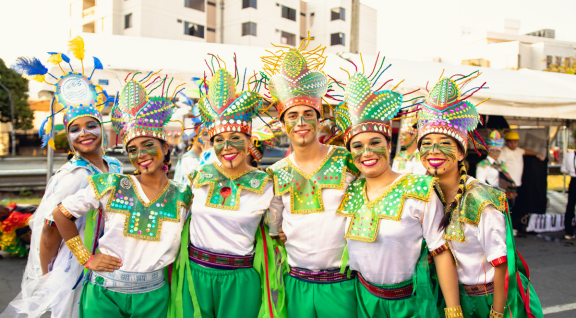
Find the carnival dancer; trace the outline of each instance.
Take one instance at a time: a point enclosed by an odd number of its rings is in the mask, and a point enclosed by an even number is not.
[[[504,193],[482,183],[466,174],[466,169],[463,162],[468,148],[468,140],[481,119],[474,105],[466,100],[483,86],[478,87],[469,95],[461,96],[460,89],[480,74],[475,72],[467,76],[461,76],[455,79],[443,78],[435,85],[419,112],[418,132],[418,142],[422,161],[429,173],[439,179],[439,189],[445,208],[445,214],[440,228],[445,231],[444,238],[448,241],[456,262],[460,287],[460,296],[464,317],[542,317],[542,311],[538,298],[526,276],[528,272],[526,264],[516,251],[510,223],[506,198]]]
[[[434,317],[438,315],[428,268],[428,250],[431,253],[438,268],[437,275],[447,304],[446,317],[462,317],[458,293],[458,281],[454,262],[439,228],[443,215],[442,203],[434,191],[437,178],[410,173],[401,174],[392,170],[389,162],[391,134],[390,119],[394,117],[402,106],[403,95],[391,90],[370,91],[373,84],[378,77],[378,73],[371,78],[360,72],[355,72],[345,87],[344,101],[335,109],[335,118],[340,130],[344,132],[344,142],[363,178],[354,181],[348,189],[336,213],[347,218],[346,236],[349,269],[358,271],[356,283],[356,296],[358,303],[358,317]]]
[[[281,123],[277,120],[272,120],[271,122],[252,130],[251,143],[248,148],[247,161],[248,165],[259,168],[259,163],[263,158],[265,151],[266,151],[274,147],[272,139],[276,138],[275,135],[282,133],[281,127]]]
[[[52,52],[48,62],[59,66],[63,73],[58,79],[49,72],[37,58],[19,58],[14,68],[25,76],[43,82],[51,82],[47,75],[56,78],[54,98],[51,107],[52,114],[44,121],[40,132],[43,142],[42,147],[48,145],[54,148],[54,137],[55,113],[64,112],[63,121],[70,150],[69,159],[50,179],[41,203],[30,222],[32,232],[30,252],[22,284],[22,293],[10,304],[5,313],[24,313],[32,317],[38,317],[48,310],[52,310],[52,317],[78,317],[78,304],[83,286],[78,283],[84,268],[74,260],[68,247],[64,244],[52,217],[52,212],[63,199],[88,186],[88,177],[104,173],[122,173],[122,165],[117,159],[103,155],[106,144],[106,136],[103,130],[101,111],[108,103],[107,93],[90,80],[95,70],[103,69],[100,60],[94,56],[94,64],[90,77],[84,74],[83,60],[85,53],[83,39],[78,37],[70,41],[70,51],[82,64],[82,72],[75,72],[70,63],[70,58],[62,53]],[[74,223],[76,229],[83,236],[87,217],[80,217]],[[62,65],[64,61],[71,68],[66,72]]]
[[[340,273],[341,259],[346,243],[344,234],[345,218],[335,213],[347,187],[357,177],[358,171],[352,162],[350,154],[343,148],[334,146],[325,146],[318,141],[317,135],[322,113],[322,98],[327,92],[328,80],[321,70],[327,58],[321,55],[325,48],[320,46],[315,49],[305,51],[309,37],[297,48],[288,48],[262,60],[266,63],[265,70],[271,77],[268,88],[276,104],[283,130],[291,141],[292,153],[267,169],[274,181],[275,197],[269,209],[278,217],[271,225],[271,234],[278,235],[278,229],[281,225],[287,239],[285,246],[290,269],[285,278],[288,317],[356,317],[355,284],[354,278]]]
[[[484,159],[478,163],[476,173],[476,179],[481,182],[485,183],[506,193],[508,199],[510,200],[514,198],[516,193],[515,188],[516,188],[514,182],[508,172],[504,163],[499,158],[502,148],[504,145],[504,140],[498,131],[494,130],[490,134],[489,138],[485,141],[488,148],[488,155],[486,159]]]
[[[565,239],[569,240],[575,238],[574,233],[574,219],[576,203],[576,151],[571,151],[564,156],[561,168],[562,173],[570,176],[570,182],[568,190],[568,200],[565,213],[565,219],[564,223],[565,227]],[[576,130],[572,134],[574,140],[576,145]]]
[[[417,133],[417,119],[415,115],[407,117],[402,121],[402,125],[400,131],[400,144],[404,149],[394,157],[392,168],[393,172],[403,173],[426,174],[427,172],[420,160],[420,153],[419,153],[416,141]]]
[[[276,286],[273,244],[263,222],[274,193],[268,174],[254,167],[249,166],[246,159],[251,141],[252,119],[262,107],[262,100],[256,91],[236,91],[237,80],[226,70],[221,68],[214,72],[208,94],[200,99],[199,106],[201,115],[218,160],[198,167],[189,176],[195,199],[193,205],[188,235],[183,238],[177,278],[172,281],[178,281],[177,294],[182,300],[176,302],[176,294],[171,309],[171,317],[193,316],[198,317],[279,317],[271,296],[271,288]]]
[[[144,86],[148,76],[138,81],[133,76],[123,88],[118,102],[111,111],[112,125],[124,144],[131,162],[136,169],[135,176],[111,173],[96,175],[89,178],[89,186],[64,199],[52,213],[62,236],[79,263],[89,270],[86,275],[80,303],[80,317],[162,317],[167,315],[169,295],[169,287],[165,284],[164,269],[175,260],[180,244],[181,234],[192,198],[191,188],[168,180],[167,176],[170,166],[170,155],[164,127],[169,121],[173,112],[173,99],[163,97],[167,92],[162,91],[162,96],[149,97]],[[95,209],[103,211],[95,216],[94,227],[104,226],[104,232],[100,237],[91,235],[92,231],[86,231],[85,242],[94,242],[91,251],[84,245],[72,221]],[[163,84],[167,77],[156,85],[157,76],[152,82],[154,86],[151,91]]]

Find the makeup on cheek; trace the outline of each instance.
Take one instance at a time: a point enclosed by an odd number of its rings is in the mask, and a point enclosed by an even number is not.
[[[75,132],[70,132],[68,133],[71,141],[74,142],[82,135],[85,134],[91,134],[95,136],[97,138],[101,137],[102,133],[101,127],[98,126],[98,127],[82,129],[82,130]]]
[[[134,164],[137,158],[142,154],[147,153],[153,157],[158,157],[156,158],[162,159],[159,155],[160,152],[157,146],[153,146],[147,149],[141,149],[135,152],[129,153],[129,157],[130,161]]]
[[[357,161],[355,160],[360,157],[364,154],[369,151],[372,152],[377,155],[384,158],[386,160],[388,160],[388,152],[386,148],[387,147],[381,146],[380,146],[372,148],[366,147],[361,150],[356,151],[354,150],[353,149],[351,153],[353,158],[353,161]]]
[[[456,154],[457,150],[456,146],[452,145],[445,145],[443,146],[436,143],[432,144],[434,145],[428,146],[421,146],[421,156],[423,157],[427,155],[435,149],[439,150],[441,152],[448,157],[454,159],[452,160],[456,161]]]

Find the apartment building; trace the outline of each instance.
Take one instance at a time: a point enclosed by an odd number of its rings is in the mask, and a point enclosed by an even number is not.
[[[517,69],[526,68],[534,70],[542,70],[548,68],[552,63],[559,64],[569,60],[576,55],[576,42],[561,41],[556,39],[554,30],[545,29],[523,34],[518,33],[522,22],[516,20],[504,19],[495,24],[488,25],[488,30],[476,30],[468,28],[463,28],[459,46],[455,51],[456,59],[464,65],[474,65],[502,69]]]
[[[73,37],[81,33],[89,33],[170,39],[177,40],[266,47],[273,42],[296,47],[309,31],[315,43],[321,43],[328,46],[327,52],[335,53],[342,52],[376,54],[376,10],[360,3],[359,0],[312,0],[307,2],[299,0],[131,0],[70,0],[70,36]]]

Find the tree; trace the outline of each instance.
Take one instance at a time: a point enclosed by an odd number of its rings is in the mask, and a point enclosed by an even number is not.
[[[34,112],[29,108],[28,97],[28,80],[24,78],[19,74],[5,65],[4,61],[0,57],[0,82],[12,92],[15,112],[15,129],[33,129]],[[0,87],[0,122],[11,122],[11,107],[8,93]]]
[[[571,57],[568,59],[566,59],[559,65],[555,63],[550,63],[550,65],[545,69],[542,71],[561,73],[569,74],[574,75],[576,74],[576,57]]]

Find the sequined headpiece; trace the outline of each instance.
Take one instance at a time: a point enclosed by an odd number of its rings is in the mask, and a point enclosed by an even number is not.
[[[366,75],[357,72],[353,74],[348,84],[346,85],[344,101],[338,105],[335,111],[335,118],[339,129],[344,132],[344,142],[347,148],[349,148],[349,141],[356,135],[365,132],[377,132],[389,137],[391,136],[390,125],[390,120],[395,117],[402,105],[403,99],[402,94],[389,90],[375,91],[371,91],[372,84]]]
[[[35,80],[41,83],[45,82],[49,84],[46,80],[46,74],[56,80],[54,98],[54,103],[52,106],[52,112],[43,122],[40,129],[40,135],[42,138],[42,148],[47,144],[54,148],[53,136],[54,128],[54,124],[53,119],[55,114],[59,112],[64,112],[63,121],[71,149],[74,150],[68,134],[69,125],[75,120],[82,117],[91,117],[97,120],[101,123],[102,119],[101,112],[106,105],[108,100],[108,96],[105,91],[99,85],[92,83],[91,78],[95,70],[103,69],[103,65],[98,58],[93,57],[93,70],[89,77],[84,74],[84,68],[83,63],[85,52],[83,39],[79,36],[69,42],[69,47],[72,54],[81,62],[82,68],[82,72],[75,72],[70,63],[70,58],[63,53],[55,52],[49,52],[50,56],[47,62],[56,65],[61,69],[63,75],[56,77],[48,72],[48,69],[36,58],[30,58],[22,57],[18,58],[16,63],[12,68],[30,80]],[[60,64],[64,62],[68,64],[70,71],[65,71]],[[105,147],[105,137],[101,146]]]
[[[425,135],[433,133],[440,133],[452,137],[466,150],[468,145],[468,139],[473,136],[470,134],[475,130],[481,118],[475,106],[467,100],[473,93],[463,98],[462,97],[456,81],[465,77],[454,80],[447,78],[442,78],[433,88],[425,102],[421,106],[418,117],[418,143]],[[467,83],[467,80],[460,85]],[[477,89],[484,88],[482,86]]]
[[[416,116],[409,116],[402,121],[402,125],[400,131],[402,133],[407,133],[415,135],[418,132],[417,127],[417,120]]]
[[[500,134],[497,130],[493,130],[495,131],[492,131],[489,137],[486,141],[486,145],[488,146],[488,151],[495,150],[501,150],[504,146],[505,142],[504,138],[502,138]]]
[[[242,132],[251,137],[252,129],[252,119],[258,112],[262,105],[262,100],[256,92],[246,91],[236,92],[236,83],[234,78],[229,72],[224,69],[217,69],[210,82],[208,94],[201,98],[198,103],[201,116],[207,129],[210,138],[220,133],[230,131]]]
[[[112,109],[111,114],[112,126],[121,139],[125,147],[132,138],[147,136],[159,139],[165,141],[167,140],[164,126],[168,124],[173,113],[174,105],[168,98],[155,96],[149,97],[145,87],[138,81],[130,80],[124,85],[118,101]]]
[[[287,51],[279,51],[275,53],[271,56],[262,57],[263,62],[265,63],[264,70],[271,78],[268,87],[270,94],[277,103],[277,109],[280,117],[288,109],[294,106],[302,105],[312,107],[322,115],[322,97],[326,94],[328,87],[328,81],[325,75],[321,71],[327,58],[322,55],[326,47],[320,47],[312,50],[304,51],[308,44],[304,45],[309,38],[305,38],[302,42],[298,49],[289,47]]]
[[[275,138],[275,135],[282,134],[281,124],[278,120],[273,120],[273,121],[258,128],[252,131],[252,142],[249,147],[250,153],[255,160],[259,161],[263,158],[264,150],[273,148],[274,146],[272,139]]]

